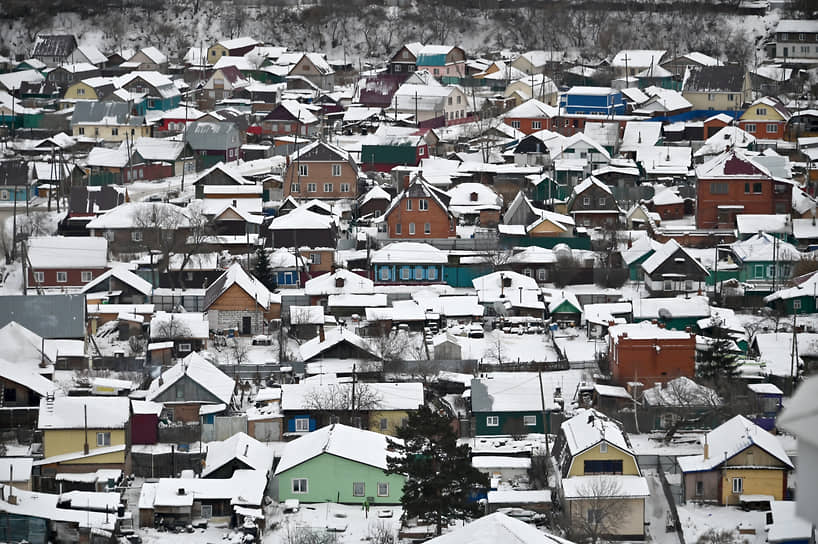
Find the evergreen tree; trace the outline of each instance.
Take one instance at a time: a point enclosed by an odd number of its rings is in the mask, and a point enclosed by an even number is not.
[[[435,523],[438,536],[452,520],[479,517],[483,512],[478,503],[469,501],[469,495],[476,488],[487,488],[489,478],[471,465],[469,446],[465,445],[457,446],[457,439],[449,418],[424,406],[417,411],[410,414],[406,423],[398,429],[396,435],[402,442],[390,441],[390,448],[399,455],[388,458],[388,472],[402,474],[407,477],[401,500],[405,518],[417,518],[424,523]]]
[[[698,377],[710,383],[721,393],[729,386],[731,381],[739,375],[737,355],[731,349],[732,340],[718,320],[711,321],[712,332],[710,345],[702,354],[696,370]]]
[[[254,276],[260,281],[269,289],[274,289],[276,285],[275,279],[272,271],[270,267],[267,254],[263,247],[259,247],[256,252],[255,257],[255,263]]]

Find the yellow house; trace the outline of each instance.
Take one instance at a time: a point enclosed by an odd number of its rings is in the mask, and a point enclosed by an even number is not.
[[[63,101],[68,103],[79,100],[87,100],[96,101],[101,100],[109,96],[116,88],[113,82],[112,78],[100,77],[92,77],[76,82],[69,86],[66,91],[64,96]]]
[[[739,414],[705,435],[702,454],[677,458],[683,474],[683,485],[685,501],[707,502],[725,505],[739,505],[743,495],[765,495],[777,500],[783,500],[786,494],[788,474],[793,468],[793,464],[776,437]]]
[[[694,110],[736,111],[744,109],[744,104],[750,101],[752,92],[752,87],[749,73],[738,65],[701,67],[691,71],[690,75],[686,80],[682,96],[692,104]]]

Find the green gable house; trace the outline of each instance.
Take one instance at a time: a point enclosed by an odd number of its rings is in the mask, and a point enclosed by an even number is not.
[[[818,273],[813,272],[812,274],[801,276],[793,280],[794,286],[779,290],[765,297],[764,301],[767,305],[778,309],[789,315],[796,314],[805,314],[818,312]]]
[[[475,436],[515,436],[536,433],[553,432],[553,428],[561,421],[555,414],[561,414],[565,402],[571,403],[581,379],[581,371],[577,370],[542,372],[542,390],[540,386],[540,378],[536,372],[498,372],[486,373],[480,378],[473,378],[471,384],[471,408]]]
[[[333,424],[314,431],[287,444],[275,472],[278,485],[279,503],[293,498],[303,503],[334,502],[349,504],[399,504],[406,478],[398,474],[387,474],[388,439],[385,435],[340,424]]]
[[[730,251],[735,262],[739,267],[738,279],[742,282],[751,286],[749,294],[765,295],[772,293],[775,286],[779,286],[790,280],[794,264],[803,257],[795,246],[764,232],[760,232],[744,240],[733,243],[730,247]]]

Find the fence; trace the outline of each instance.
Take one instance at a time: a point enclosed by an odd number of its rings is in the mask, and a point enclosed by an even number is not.
[[[675,529],[679,539],[680,544],[685,544],[684,532],[680,520],[678,512],[676,499],[662,467],[660,456],[657,460],[658,462],[658,474],[667,503],[670,510]],[[674,467],[676,462],[674,457],[673,462]]]
[[[199,441],[202,435],[201,425],[197,423],[193,424],[175,425],[160,425],[158,428],[158,442],[168,444],[187,444]]]
[[[138,477],[150,478],[174,477],[184,470],[192,470],[197,473],[201,472],[205,452],[181,452],[173,448],[170,452],[164,451],[157,453],[140,452],[131,454],[132,473]]]
[[[36,428],[38,419],[39,407],[5,407],[0,410],[0,429],[16,429],[20,428],[27,429],[31,429]]]

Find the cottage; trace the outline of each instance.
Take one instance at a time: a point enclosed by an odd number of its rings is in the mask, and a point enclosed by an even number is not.
[[[424,180],[421,176],[417,176],[408,187],[398,194],[381,217],[377,218],[379,236],[390,239],[413,239],[454,238],[457,223],[453,212],[449,209],[450,195],[434,187]]]
[[[644,261],[641,266],[644,276],[645,285],[653,296],[671,296],[679,294],[701,291],[704,283],[709,274],[708,270],[684,248],[679,245],[675,240],[671,239],[659,248]]]
[[[333,217],[311,211],[305,207],[299,207],[285,215],[277,217],[271,222],[269,227],[272,237],[272,248],[323,247],[335,247],[337,234],[336,221]]]
[[[690,102],[695,110],[714,110],[718,111],[739,110],[749,101],[752,88],[749,75],[743,66],[738,64],[718,66],[703,66],[692,69],[684,80],[683,97]]]
[[[59,237],[31,237],[28,242],[28,251],[29,265],[27,269],[26,287],[28,291],[40,293],[47,291],[55,291],[62,292],[79,290],[105,272],[108,268],[108,242],[105,238]]]
[[[464,51],[460,47],[445,45],[424,45],[419,51],[417,55],[416,70],[427,70],[436,78],[440,78],[444,84],[459,83],[460,79],[465,77],[466,73],[466,56]]]
[[[351,154],[334,145],[318,140],[301,148],[289,156],[287,166],[283,174],[285,197],[291,196],[298,198],[341,199],[339,198],[354,199],[358,195],[358,167]]]
[[[281,296],[270,292],[258,279],[246,272],[240,264],[235,262],[206,289],[204,307],[212,330],[232,330],[244,335],[266,333],[269,320],[281,318]]]
[[[239,150],[242,141],[238,129],[233,122],[214,122],[196,121],[185,125],[185,139],[195,154],[199,168],[207,168],[219,162],[232,162],[239,159]]]
[[[88,102],[82,101],[75,104],[71,119],[72,135],[78,139],[87,138],[93,141],[100,140],[108,142],[123,142],[127,138],[133,139],[150,136],[150,127],[145,121],[144,117],[139,115],[132,115],[130,106],[122,102]]]
[[[371,266],[372,280],[377,284],[402,284],[415,285],[444,283],[448,258],[446,253],[428,244],[415,242],[394,242],[372,253],[370,260]]]
[[[576,224],[587,226],[602,227],[606,226],[611,227],[620,221],[620,217],[623,213],[612,193],[611,189],[605,184],[596,178],[591,176],[574,188],[566,206],[568,213],[572,215]]]
[[[201,477],[211,479],[231,479],[237,471],[251,470],[255,471],[266,480],[271,476],[274,453],[272,449],[244,433],[240,432],[221,442],[209,442]]]

